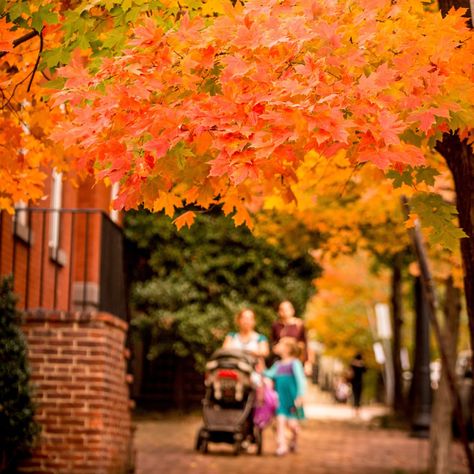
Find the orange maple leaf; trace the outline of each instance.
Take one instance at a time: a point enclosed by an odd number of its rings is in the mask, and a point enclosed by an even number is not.
[[[18,33],[12,30],[13,24],[6,21],[6,17],[0,18],[0,52],[9,52],[13,51],[14,45],[13,47],[13,42],[17,37]]]
[[[166,215],[173,217],[175,211],[175,207],[179,208],[182,207],[182,200],[174,194],[170,193],[161,192],[158,197],[154,202],[153,206],[153,210],[156,212],[164,209]]]
[[[250,215],[245,207],[240,203],[236,207],[236,212],[232,218],[237,226],[244,224],[246,224],[249,229],[253,229],[253,222]]]
[[[179,231],[183,226],[185,226],[190,227],[193,223],[195,219],[196,214],[192,211],[187,211],[173,221]]]

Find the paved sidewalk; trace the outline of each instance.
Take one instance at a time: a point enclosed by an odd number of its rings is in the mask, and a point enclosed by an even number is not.
[[[279,458],[274,455],[275,445],[272,429],[266,429],[264,436],[264,456],[256,456],[251,448],[247,453],[234,458],[230,446],[211,444],[209,455],[202,455],[193,451],[196,432],[201,424],[200,415],[180,416],[156,416],[137,421],[136,443],[137,453],[137,474],[179,474],[183,473],[210,474],[383,474],[422,473],[426,470],[428,455],[428,441],[410,438],[404,431],[377,429],[366,420],[384,411],[383,407],[370,407],[363,410],[361,419],[354,419],[352,411],[349,407],[333,404],[329,397],[311,389],[305,409],[311,417],[303,423],[298,453]],[[467,473],[461,447],[454,445],[453,473]]]
[[[305,413],[308,419],[321,420],[356,421],[369,422],[373,419],[388,413],[388,409],[383,405],[362,406],[359,412],[359,420],[355,420],[354,410],[350,404],[335,403],[332,395],[327,392],[320,391],[317,386],[309,384],[308,387],[308,392],[305,398]]]

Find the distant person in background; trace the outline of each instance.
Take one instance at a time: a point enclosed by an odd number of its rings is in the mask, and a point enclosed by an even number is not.
[[[342,376],[337,376],[334,381],[334,397],[337,403],[345,403],[348,401],[351,391],[350,385],[347,381],[346,377]]]
[[[361,353],[357,353],[352,360],[350,365],[350,369],[349,380],[351,384],[352,388],[354,408],[355,410],[355,415],[359,417],[359,412],[361,404],[361,398],[363,387],[363,376],[366,371],[366,367]]]
[[[299,360],[304,364],[306,373],[311,374],[311,365],[309,362],[308,354],[307,335],[302,319],[295,317],[295,310],[293,304],[288,300],[284,300],[279,304],[278,311],[278,320],[272,324],[271,337],[271,346],[273,350],[282,337],[288,337],[294,339],[301,355]],[[278,357],[274,357],[273,361],[277,358]]]

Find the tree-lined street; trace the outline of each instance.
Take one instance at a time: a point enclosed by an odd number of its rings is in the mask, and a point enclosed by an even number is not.
[[[299,474],[474,473],[474,70],[473,3],[468,0],[29,0],[0,0],[0,280],[8,290],[0,299],[0,340],[6,341],[0,354],[0,449],[0,471],[16,472],[17,467],[38,474],[129,473],[129,452],[137,450],[137,472]],[[250,417],[262,410],[276,426],[277,446],[271,429],[266,429],[264,457],[246,453],[236,459],[224,445],[203,457],[192,450],[200,419],[195,406],[205,392],[208,425],[201,430],[198,445],[205,452],[208,441],[226,437],[238,454],[244,439],[262,440]],[[305,397],[305,375],[312,380],[298,454],[284,456],[296,443],[285,439],[284,429],[296,433]],[[135,447],[130,432],[132,406],[137,406]],[[26,429],[34,419],[41,425],[41,434]],[[217,348],[239,352],[216,355]],[[8,446],[26,446],[28,454]]]

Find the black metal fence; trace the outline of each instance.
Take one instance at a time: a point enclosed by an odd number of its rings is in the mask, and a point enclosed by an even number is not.
[[[15,290],[20,296],[19,308],[28,311],[39,309],[65,311],[107,311],[126,320],[127,312],[123,251],[123,234],[121,228],[113,222],[104,211],[96,209],[78,209],[18,208],[11,223],[12,227],[11,271],[13,275]]]

